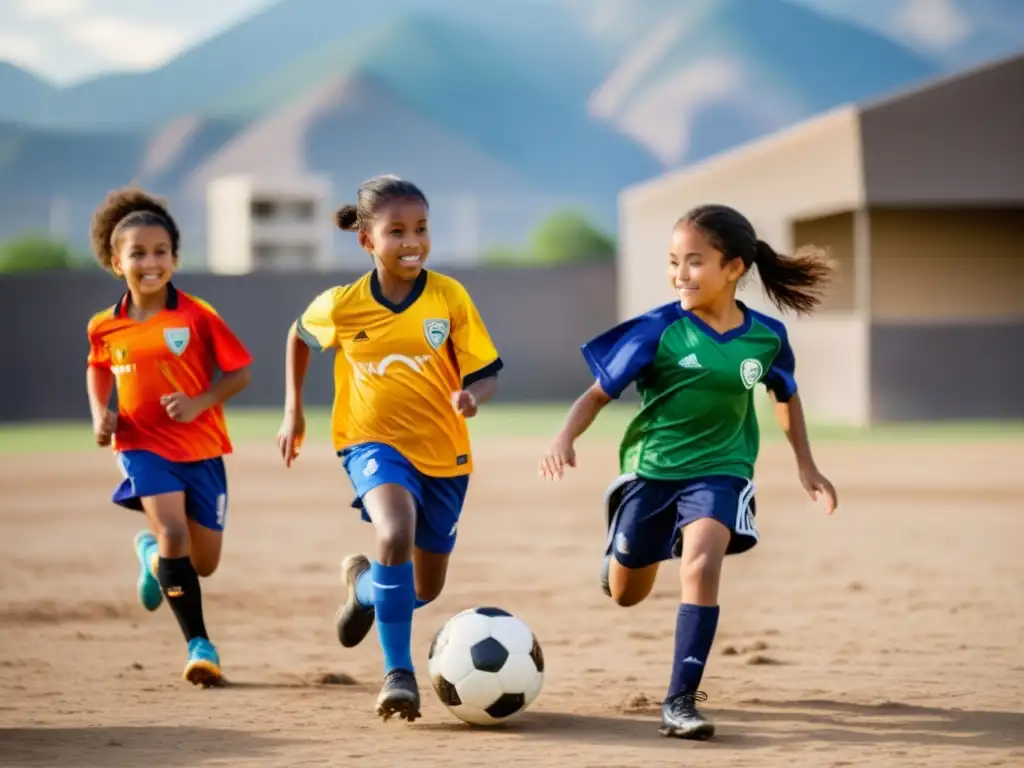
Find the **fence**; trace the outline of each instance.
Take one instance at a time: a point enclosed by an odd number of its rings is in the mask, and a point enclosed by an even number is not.
[[[563,400],[575,396],[592,380],[579,352],[580,343],[616,322],[615,266],[608,263],[548,268],[473,268],[444,270],[465,285],[477,303],[506,364],[498,399],[508,401]],[[89,316],[116,302],[122,287],[117,281],[100,272],[75,272],[0,276],[0,318],[12,337],[15,353],[7,355],[0,383],[0,421],[82,418],[89,414],[83,385],[87,346],[85,329]],[[332,284],[346,283],[358,276],[359,272],[336,273],[256,273],[238,277],[183,273],[175,283],[182,289],[212,303],[254,354],[252,384],[233,402],[250,406],[278,406],[282,402],[284,386],[284,340],[289,325],[315,295]],[[325,355],[313,359],[307,393],[309,404],[329,404],[332,392],[330,359]]]

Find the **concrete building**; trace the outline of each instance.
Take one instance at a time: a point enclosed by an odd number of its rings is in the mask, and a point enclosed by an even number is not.
[[[783,253],[805,243],[829,247],[841,270],[821,312],[810,318],[787,318],[806,408],[816,418],[837,423],[866,424],[885,420],[1024,417],[1024,151],[1024,54],[869,103],[847,106],[683,170],[626,189],[620,196],[619,314],[628,317],[672,298],[664,277],[671,226],[689,207],[712,202],[734,206],[750,218],[761,237]],[[764,298],[754,276],[741,292],[750,306],[781,316]]]
[[[207,268],[215,274],[243,274],[254,271],[325,268],[333,264],[333,214],[330,185],[326,180],[314,177],[270,181],[246,175],[232,175],[215,178],[207,187]]]

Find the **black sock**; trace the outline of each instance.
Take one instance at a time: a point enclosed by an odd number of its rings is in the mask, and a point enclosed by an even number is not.
[[[208,639],[203,617],[201,594],[198,576],[189,557],[169,559],[160,557],[158,561],[157,576],[162,589],[187,641],[197,637]]]
[[[681,604],[678,609],[675,640],[675,649],[671,679],[668,691],[667,700],[683,693],[695,693],[699,687],[716,632],[719,615],[719,606],[701,606],[689,604]]]

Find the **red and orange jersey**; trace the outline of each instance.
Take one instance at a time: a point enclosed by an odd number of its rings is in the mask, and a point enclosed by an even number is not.
[[[93,316],[88,325],[89,351],[87,365],[111,371],[115,376],[118,406],[118,423],[113,442],[115,450],[147,450],[175,462],[190,462],[219,457],[232,451],[222,406],[210,408],[190,423],[176,422],[169,417],[160,401],[162,396],[179,392],[193,398],[209,388],[217,372],[229,373],[246,367],[251,361],[250,353],[211,306],[169,285],[165,310],[142,322],[131,319],[128,312],[130,296],[126,293],[116,305]]]

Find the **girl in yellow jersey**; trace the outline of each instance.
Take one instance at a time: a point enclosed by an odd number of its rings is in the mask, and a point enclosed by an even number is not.
[[[436,598],[442,589],[473,464],[466,422],[495,392],[502,361],[470,296],[457,280],[423,269],[430,250],[427,198],[414,184],[391,175],[365,181],[359,191],[357,205],[346,205],[337,212],[338,228],[357,233],[360,244],[373,258],[374,269],[355,282],[330,289],[317,296],[291,328],[287,339],[285,414],[277,442],[287,467],[297,458],[305,430],[301,395],[311,350],[335,349],[332,429],[334,446],[357,494],[353,504],[375,528],[377,542],[374,560],[360,554],[347,556],[341,567],[349,595],[336,616],[339,640],[345,648],[359,644],[376,621],[385,663],[385,681],[375,709],[385,721],[396,714],[410,722],[420,716],[420,700],[410,652],[411,624],[414,610]]]

